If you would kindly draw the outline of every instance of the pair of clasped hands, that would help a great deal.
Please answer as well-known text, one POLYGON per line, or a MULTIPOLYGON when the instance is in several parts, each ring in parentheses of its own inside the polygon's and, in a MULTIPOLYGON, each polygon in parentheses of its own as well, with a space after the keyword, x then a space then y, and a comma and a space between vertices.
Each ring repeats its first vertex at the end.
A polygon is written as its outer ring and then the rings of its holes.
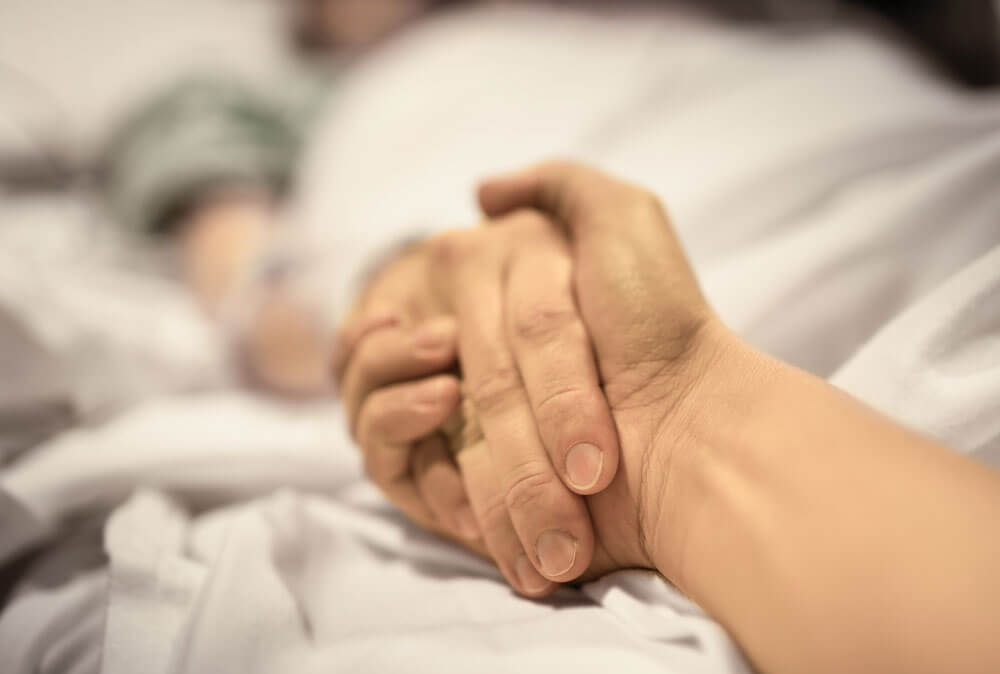
POLYGON ((653 568, 663 541, 656 541, 657 526, 666 515, 667 477, 700 377, 727 340, 727 334, 706 303, 659 200, 649 192, 577 163, 551 162, 485 181, 478 193, 486 221, 475 229, 447 232, 414 245, 378 270, 339 335, 335 370, 343 400, 370 479, 414 522, 492 558, 512 587, 525 596, 543 597, 562 583, 595 577, 621 568, 653 568), (445 432, 456 416, 463 421, 460 431, 445 432))

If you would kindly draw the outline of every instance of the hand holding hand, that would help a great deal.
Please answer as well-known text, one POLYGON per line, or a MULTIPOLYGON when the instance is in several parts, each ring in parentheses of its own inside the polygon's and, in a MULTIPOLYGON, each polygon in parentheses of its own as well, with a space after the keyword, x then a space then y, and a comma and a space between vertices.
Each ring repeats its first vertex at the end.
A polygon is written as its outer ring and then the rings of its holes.
MULTIPOLYGON (((468 497, 487 549, 516 589, 536 597, 554 589, 551 582, 577 579, 591 564, 594 538, 587 510, 578 494, 593 494, 613 480, 618 461, 618 441, 600 386, 588 338, 577 313, 571 289, 572 270, 564 240, 544 219, 528 212, 505 217, 505 226, 447 233, 419 246, 376 279, 363 301, 370 306, 397 307, 404 325, 440 314, 455 316, 464 388, 481 423, 486 442, 457 456, 468 497)), ((438 404, 417 408, 416 389, 431 383, 405 381, 447 368, 455 352, 418 355, 402 332, 389 328, 371 333, 344 359, 343 397, 374 480, 417 521, 425 524, 433 513, 434 491, 420 490, 420 462, 402 450, 433 430, 456 408, 458 396, 455 377, 438 378, 438 404), (407 427, 407 436, 386 444, 381 438, 387 433, 397 433, 407 427)), ((348 344, 357 343, 364 322, 358 318, 347 325, 348 344)), ((437 475, 455 471, 435 449, 437 475)), ((439 513, 436 522, 451 519, 439 513)))

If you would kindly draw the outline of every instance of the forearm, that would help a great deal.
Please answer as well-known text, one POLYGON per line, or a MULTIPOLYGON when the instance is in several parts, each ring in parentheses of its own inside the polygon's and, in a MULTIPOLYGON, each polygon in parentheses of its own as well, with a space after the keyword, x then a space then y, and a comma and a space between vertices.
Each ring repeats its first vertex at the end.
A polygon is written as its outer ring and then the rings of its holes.
POLYGON ((1000 555, 1000 475, 894 424, 823 381, 767 357, 733 340, 725 340, 716 361, 693 397, 686 438, 674 446, 652 543, 656 566, 731 630, 756 665, 766 671, 1000 671, 1000 650, 995 647, 995 626, 1000 619, 1000 582, 995 567, 1000 555))

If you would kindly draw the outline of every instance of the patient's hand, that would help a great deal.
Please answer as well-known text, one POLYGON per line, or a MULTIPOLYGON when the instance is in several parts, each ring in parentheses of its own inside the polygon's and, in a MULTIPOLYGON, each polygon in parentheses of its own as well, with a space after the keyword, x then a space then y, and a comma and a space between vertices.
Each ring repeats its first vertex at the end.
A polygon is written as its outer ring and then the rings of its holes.
POLYGON ((434 348, 411 336, 418 323, 430 316, 455 316, 463 386, 474 407, 487 442, 457 455, 461 477, 486 547, 514 588, 536 597, 553 589, 553 581, 575 580, 591 566, 595 543, 588 511, 579 494, 596 494, 613 481, 618 464, 618 440, 600 385, 588 337, 578 315, 572 292, 572 270, 564 241, 543 217, 523 212, 504 218, 505 226, 447 233, 417 247, 380 275, 362 301, 359 317, 397 307, 399 324, 358 337, 364 331, 362 318, 349 322, 342 393, 372 479, 417 522, 458 534, 453 512, 465 502, 455 493, 455 465, 434 430, 453 412, 459 400, 458 379, 448 374, 417 382, 410 381, 447 368, 455 356, 455 332, 448 341, 448 321, 426 323, 421 330, 438 333, 434 348), (432 473, 440 486, 428 487, 432 473))

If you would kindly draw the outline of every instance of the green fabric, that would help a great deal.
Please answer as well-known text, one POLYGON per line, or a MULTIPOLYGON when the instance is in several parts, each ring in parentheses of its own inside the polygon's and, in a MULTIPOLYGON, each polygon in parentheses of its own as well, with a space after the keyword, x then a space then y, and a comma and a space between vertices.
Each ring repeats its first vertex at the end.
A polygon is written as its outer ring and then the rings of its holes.
POLYGON ((290 104, 277 96, 268 97, 258 93, 234 78, 218 75, 184 80, 157 96, 124 123, 107 145, 101 159, 100 182, 107 204, 115 220, 133 231, 143 233, 162 233, 168 229, 167 218, 214 185, 259 185, 277 191, 282 190, 289 180, 309 117, 307 106, 290 104))

